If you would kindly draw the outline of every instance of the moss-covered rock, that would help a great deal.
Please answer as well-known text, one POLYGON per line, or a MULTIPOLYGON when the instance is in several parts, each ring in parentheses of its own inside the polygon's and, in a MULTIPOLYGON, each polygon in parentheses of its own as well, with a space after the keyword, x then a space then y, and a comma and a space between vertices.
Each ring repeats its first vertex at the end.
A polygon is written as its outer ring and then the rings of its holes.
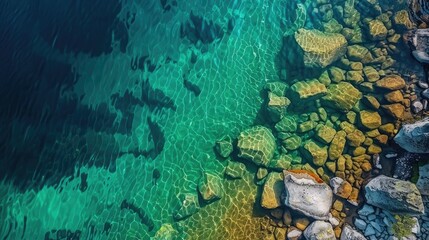
POLYGON ((403 88, 407 85, 406 84, 405 80, 401 77, 397 75, 390 75, 383 78, 375 83, 377 88, 385 89, 393 91, 394 90, 398 90, 403 88))
POLYGON ((289 90, 289 95, 291 98, 294 104, 301 104, 303 100, 304 101, 314 100, 326 95, 327 90, 325 85, 321 83, 316 79, 311 79, 313 80, 301 81, 300 81, 292 85, 289 90))
POLYGON ((362 95, 360 91, 355 88, 352 84, 345 82, 341 82, 337 84, 331 84, 328 88, 326 96, 322 98, 322 104, 337 109, 341 111, 346 112, 353 108, 357 101, 361 99, 362 95))
POLYGON ((237 146, 239 150, 239 157, 241 157, 250 160, 257 165, 266 166, 272 158, 274 154, 276 147, 276 142, 274 137, 271 132, 271 130, 265 127, 261 126, 255 126, 244 131, 239 134, 237 146))
POLYGON ((324 68, 337 60, 345 53, 347 45, 347 41, 342 34, 334 33, 325 33, 315 29, 309 30, 301 28, 295 34, 295 39, 298 44, 304 52, 304 64, 308 67, 313 67, 324 68))
POLYGON ((329 147, 328 151, 329 159, 331 160, 335 160, 339 158, 341 156, 345 146, 346 142, 346 132, 342 130, 340 131, 338 131, 334 137, 329 147))
POLYGON ((303 154, 305 159, 312 161, 314 165, 319 166, 323 166, 325 163, 328 157, 328 147, 321 144, 317 142, 312 140, 308 140, 301 149, 301 151, 303 154))
POLYGON ((369 129, 374 129, 378 128, 381 124, 381 117, 378 113, 378 112, 364 110, 359 112, 359 118, 361 125, 369 129))
POLYGON ((328 144, 331 142, 336 133, 336 130, 331 127, 324 125, 317 129, 316 135, 317 139, 323 143, 328 144))

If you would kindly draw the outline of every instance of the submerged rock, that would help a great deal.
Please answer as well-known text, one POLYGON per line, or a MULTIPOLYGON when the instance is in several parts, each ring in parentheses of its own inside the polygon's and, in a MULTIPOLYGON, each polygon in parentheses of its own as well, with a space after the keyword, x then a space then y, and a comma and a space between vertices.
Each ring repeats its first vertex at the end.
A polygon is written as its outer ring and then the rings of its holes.
POLYGON ((300 104, 299 101, 306 100, 314 100, 326 95, 327 90, 324 84, 320 83, 317 79, 311 79, 313 80, 301 81, 300 81, 292 85, 289 90, 290 94, 289 94, 294 104, 300 104))
POLYGON ((328 147, 321 144, 317 142, 312 140, 308 140, 304 145, 301 151, 305 158, 313 162, 314 165, 319 166, 323 166, 325 163, 328 157, 328 147))
POLYGON ((310 217, 321 220, 327 220, 329 217, 329 212, 332 205, 332 200, 333 196, 332 191, 328 185, 319 179, 316 180, 314 177, 305 171, 284 171, 284 183, 285 193, 284 204, 289 207, 302 213, 310 217))
POLYGON ((217 200, 221 198, 223 194, 223 188, 222 179, 219 177, 215 175, 205 172, 204 172, 198 183, 198 189, 203 199, 208 202, 217 200))
POLYGON ((406 85, 405 80, 401 77, 397 75, 389 75, 376 82, 376 86, 379 88, 389 90, 398 90, 404 88, 406 85))
POLYGON ((245 164, 238 162, 234 162, 230 161, 227 166, 225 170, 225 174, 230 177, 234 179, 239 179, 243 177, 246 173, 246 168, 245 164))
POLYGON ((272 120, 275 122, 279 121, 286 113, 286 111, 290 103, 290 101, 287 97, 281 96, 279 96, 269 91, 268 95, 267 110, 272 120))
POLYGON ((341 83, 328 85, 327 94, 323 99, 322 103, 328 106, 339 110, 345 112, 349 111, 361 98, 362 96, 361 92, 357 89, 351 84, 347 82, 339 82, 341 83))
POLYGON ((275 139, 270 129, 262 126, 255 126, 244 131, 239 134, 237 146, 239 150, 239 157, 241 157, 250 160, 257 165, 263 166, 267 166, 273 156, 275 151, 276 145, 275 139))
POLYGON ((225 136, 220 140, 216 142, 215 148, 218 153, 221 157, 226 158, 232 153, 233 149, 232 141, 231 137, 227 136, 225 136))
POLYGON ((174 219, 178 221, 188 217, 197 212, 199 209, 198 195, 195 193, 187 193, 183 194, 180 194, 179 198, 179 202, 180 204, 176 210, 173 215, 174 219))
POLYGON ((315 221, 309 225, 305 230, 304 235, 307 240, 334 240, 336 239, 334 231, 331 224, 327 222, 321 221, 315 221))
POLYGON ((344 224, 341 235, 340 240, 366 240, 366 239, 363 234, 354 229, 349 225, 348 224, 344 224))
POLYGON ((424 214, 424 208, 421 195, 415 184, 409 182, 396 179, 381 175, 369 181, 369 183, 365 186, 365 198, 367 199, 367 203, 372 205, 389 211, 393 213, 414 215, 417 214, 424 214))
POLYGON ((172 225, 167 223, 168 224, 163 224, 152 239, 153 240, 173 240, 178 238, 179 233, 172 225))
POLYGON ((400 146, 404 149, 410 152, 415 153, 429 153, 429 117, 420 121, 410 124, 404 124, 398 133, 394 138, 394 141, 400 146))
POLYGON ((315 29, 309 30, 301 28, 295 34, 295 39, 298 44, 304 52, 304 62, 305 66, 309 67, 313 67, 324 68, 337 60, 346 53, 347 45, 347 41, 342 34, 334 33, 325 33, 315 29))
POLYGON ((283 173, 272 172, 268 174, 267 178, 263 187, 263 190, 261 198, 261 206, 267 209, 273 209, 277 208, 281 206, 281 195, 284 189, 283 178, 283 173))

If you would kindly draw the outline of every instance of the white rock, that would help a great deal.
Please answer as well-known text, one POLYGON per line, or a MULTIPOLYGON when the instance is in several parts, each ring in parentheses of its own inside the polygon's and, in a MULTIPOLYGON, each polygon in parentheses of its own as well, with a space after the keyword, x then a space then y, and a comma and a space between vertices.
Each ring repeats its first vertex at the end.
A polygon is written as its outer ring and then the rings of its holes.
POLYGON ((334 194, 336 194, 339 187, 340 187, 344 180, 338 177, 335 177, 330 179, 330 185, 333 189, 334 194))
POLYGON ((412 232, 412 233, 416 234, 420 234, 420 227, 418 219, 415 217, 413 217, 413 218, 415 222, 415 223, 411 230, 412 232))
POLYGON ((331 224, 326 222, 317 220, 312 223, 305 229, 304 234, 305 238, 308 240, 336 240, 335 235, 331 224))
POLYGON ((344 224, 341 235, 340 240, 366 240, 366 239, 361 233, 354 229, 349 225, 348 224, 344 224))
POLYGON ((335 227, 339 225, 339 220, 334 217, 330 217, 329 220, 329 221, 333 227, 335 227))
POLYGON ((298 238, 302 235, 302 231, 298 230, 299 229, 295 229, 291 231, 287 234, 288 239, 298 238))
POLYGON ((285 193, 284 204, 289 207, 315 219, 322 220, 328 220, 328 215, 332 205, 333 194, 331 189, 325 182, 318 183, 314 178, 307 174, 297 173, 293 173, 288 171, 284 171, 284 177, 285 193))

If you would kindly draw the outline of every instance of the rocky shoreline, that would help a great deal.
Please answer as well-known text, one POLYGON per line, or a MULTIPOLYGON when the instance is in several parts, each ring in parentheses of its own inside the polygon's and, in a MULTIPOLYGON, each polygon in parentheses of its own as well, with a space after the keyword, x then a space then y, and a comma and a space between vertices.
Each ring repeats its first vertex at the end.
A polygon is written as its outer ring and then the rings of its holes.
MULTIPOLYGON (((412 60, 407 44, 411 42, 411 55, 424 64, 424 57, 421 53, 427 43, 420 40, 424 34, 416 30, 416 24, 410 20, 410 14, 403 1, 380 1, 323 0, 308 4, 308 12, 299 12, 293 34, 285 32, 284 43, 293 49, 299 49, 282 55, 285 79, 280 82, 268 82, 264 89, 265 102, 263 107, 264 123, 243 130, 236 138, 228 136, 216 142, 215 149, 220 159, 227 159, 223 180, 220 174, 204 172, 198 185, 198 193, 188 193, 181 196, 181 203, 174 215, 175 220, 179 221, 194 214, 200 207, 199 196, 206 205, 222 197, 222 182, 241 178, 249 165, 256 167, 255 184, 261 186, 260 205, 265 211, 267 222, 260 227, 267 239, 426 239, 429 235, 428 221, 429 168, 427 155, 420 155, 429 153, 429 118, 418 121, 428 115, 429 83, 422 72, 409 73, 398 59, 412 60), (382 169, 386 165, 394 168, 382 169), (408 122, 416 122, 408 125, 402 125, 408 122)), ((415 63, 409 64, 409 69, 416 69, 415 63)))

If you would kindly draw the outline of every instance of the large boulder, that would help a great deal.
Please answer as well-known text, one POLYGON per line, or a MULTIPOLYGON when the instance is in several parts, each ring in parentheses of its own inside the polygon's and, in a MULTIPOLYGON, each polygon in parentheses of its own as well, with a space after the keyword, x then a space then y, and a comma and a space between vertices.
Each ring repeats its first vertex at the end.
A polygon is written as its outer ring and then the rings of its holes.
POLYGON ((366 239, 363 234, 362 234, 356 230, 352 228, 349 224, 344 224, 341 235, 340 240, 366 240, 366 239))
POLYGON ((429 153, 429 117, 420 121, 410 124, 406 124, 402 126, 402 127, 394 139, 395 142, 404 149, 410 152, 415 153, 429 153))
POLYGON ((295 39, 298 44, 304 52, 304 62, 305 66, 309 67, 313 67, 324 68, 337 60, 344 55, 347 49, 347 41, 342 34, 334 33, 325 33, 315 29, 309 30, 301 28, 295 34, 295 39))
POLYGON ((341 82, 337 84, 330 84, 327 90, 327 95, 323 97, 323 104, 341 111, 346 112, 350 110, 361 98, 362 96, 361 92, 357 89, 351 84, 347 82, 341 82))
POLYGON ((292 171, 283 171, 285 192, 284 204, 289 207, 315 219, 326 220, 329 218, 329 212, 332 205, 333 194, 331 188, 315 175, 303 170, 299 171, 290 170, 292 171))
POLYGON ((332 226, 330 223, 322 221, 315 221, 309 225, 304 231, 304 235, 307 240, 334 240, 336 239, 334 231, 332 226))
POLYGON ((250 160, 257 165, 267 166, 269 162, 272 158, 274 154, 276 148, 276 144, 275 139, 270 129, 262 126, 255 126, 244 131, 239 134, 237 146, 239 150, 239 157, 241 157, 250 160))
POLYGON ((413 215, 420 214, 424 214, 424 207, 421 195, 415 184, 407 181, 400 180, 382 175, 380 175, 369 182, 365 187, 365 198, 367 199, 367 203, 372 205, 394 213, 401 214, 408 214, 413 215))

